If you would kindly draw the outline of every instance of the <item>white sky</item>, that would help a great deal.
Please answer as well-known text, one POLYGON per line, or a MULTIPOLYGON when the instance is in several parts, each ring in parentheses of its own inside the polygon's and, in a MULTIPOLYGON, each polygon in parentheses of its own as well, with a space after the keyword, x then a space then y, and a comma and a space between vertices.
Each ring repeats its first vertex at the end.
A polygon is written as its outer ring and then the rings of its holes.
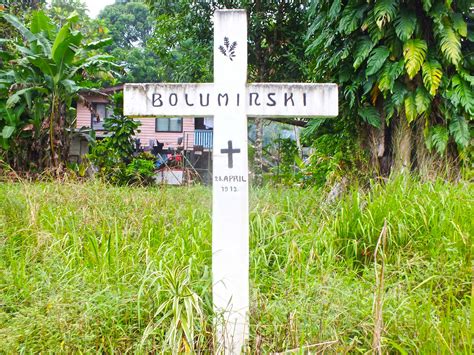
POLYGON ((107 5, 109 5, 115 3, 115 0, 82 0, 87 6, 89 10, 89 14, 91 18, 96 18, 100 11, 107 5))
MULTIPOLYGON (((89 16, 93 18, 96 18, 100 11, 107 5, 114 4, 116 0, 81 0, 82 2, 86 4, 86 5, 89 10, 89 16)), ((47 3, 51 2, 48 0, 47 3)))

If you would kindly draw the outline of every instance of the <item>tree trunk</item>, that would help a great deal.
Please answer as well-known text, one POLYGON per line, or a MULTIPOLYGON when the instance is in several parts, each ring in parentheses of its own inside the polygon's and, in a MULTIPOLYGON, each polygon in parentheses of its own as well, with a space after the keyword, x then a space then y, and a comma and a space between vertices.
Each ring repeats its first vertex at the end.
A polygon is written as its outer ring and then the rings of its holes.
POLYGON ((392 132, 392 144, 393 154, 392 167, 391 172, 396 174, 410 172, 412 165, 412 152, 413 146, 412 131, 404 113, 402 111, 399 116, 394 116, 392 123, 393 127, 392 132))
POLYGON ((263 118, 257 117, 255 119, 256 134, 255 145, 255 170, 254 174, 255 178, 255 184, 261 185, 263 181, 263 122, 263 118))
POLYGON ((366 142, 363 144, 363 148, 368 148, 370 155, 369 159, 370 169, 375 175, 382 176, 387 176, 390 171, 390 166, 391 162, 390 157, 390 149, 389 142, 390 144, 389 134, 390 132, 385 122, 385 118, 382 110, 380 110, 381 115, 380 120, 380 129, 370 125, 361 128, 361 133, 363 138, 361 142, 366 142))

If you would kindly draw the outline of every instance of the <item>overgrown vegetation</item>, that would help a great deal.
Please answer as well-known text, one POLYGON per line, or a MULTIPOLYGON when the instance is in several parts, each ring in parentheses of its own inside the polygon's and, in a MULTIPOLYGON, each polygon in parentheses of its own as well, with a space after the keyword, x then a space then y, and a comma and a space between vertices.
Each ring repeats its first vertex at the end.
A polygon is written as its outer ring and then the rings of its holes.
POLYGON ((106 182, 118 185, 148 185, 152 183, 154 174, 156 157, 149 153, 144 153, 136 154, 135 140, 134 137, 139 131, 140 122, 132 119, 123 115, 123 93, 118 93, 113 95, 113 115, 107 118, 104 124, 104 127, 108 133, 106 137, 95 142, 91 147, 91 151, 86 157, 97 171, 99 178, 106 182))
POLYGON ((93 81, 102 78, 112 79, 111 75, 117 67, 108 55, 97 53, 97 49, 110 42, 110 40, 86 41, 82 33, 75 26, 79 19, 77 14, 70 16, 62 26, 58 26, 43 11, 34 11, 27 25, 11 14, 0 12, 0 19, 12 28, 11 37, 0 40, 2 65, 0 72, 0 158, 17 170, 32 172, 41 172, 47 169, 57 169, 60 174, 68 159, 71 132, 75 127, 76 114, 75 103, 80 99, 79 90, 96 85, 93 81))
MULTIPOLYGON (((332 353, 371 351, 374 326, 373 304, 375 287, 374 252, 377 241, 387 221, 387 241, 383 254, 385 267, 382 345, 383 353, 472 353, 472 250, 474 192, 471 184, 421 183, 414 179, 402 177, 386 184, 374 184, 366 191, 355 188, 338 202, 329 205, 320 191, 309 189, 254 189, 251 198, 251 328, 250 353, 278 351, 305 347, 308 351, 325 350, 332 353)), ((0 189, 0 348, 6 352, 165 352, 193 350, 203 353, 212 352, 211 245, 210 190, 204 187, 148 189, 113 187, 98 184, 53 184, 1 183, 0 189)))
POLYGON ((474 42, 472 1, 419 0, 415 1, 383 0, 372 1, 358 0, 343 1, 316 0, 310 2, 306 52, 310 61, 311 72, 310 76, 313 80, 338 82, 341 91, 340 119, 350 122, 353 127, 359 127, 359 135, 371 155, 370 163, 377 173, 382 174, 404 170, 416 170, 419 174, 428 175, 440 174, 456 177, 463 162, 472 164, 472 150, 467 149, 472 142, 469 125, 474 116, 474 63, 473 58, 474 42))

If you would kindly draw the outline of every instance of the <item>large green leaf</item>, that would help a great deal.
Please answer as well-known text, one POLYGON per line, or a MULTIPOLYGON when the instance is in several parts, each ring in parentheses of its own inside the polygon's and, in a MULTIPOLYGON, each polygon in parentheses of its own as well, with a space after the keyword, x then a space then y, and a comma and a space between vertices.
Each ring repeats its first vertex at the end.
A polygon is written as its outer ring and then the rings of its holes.
POLYGON ((446 59, 454 65, 458 65, 462 58, 461 45, 460 39, 458 35, 454 30, 449 24, 445 24, 445 25, 438 29, 438 35, 440 38, 440 44, 441 50, 446 59))
POLYGON ((333 0, 332 3, 332 4, 329 10, 328 15, 330 19, 335 19, 339 14, 341 10, 341 0, 333 0))
POLYGON ((404 102, 408 92, 404 85, 397 81, 394 85, 392 92, 392 101, 397 109, 399 109, 404 102))
POLYGON ((360 23, 363 19, 368 5, 353 4, 349 3, 349 4, 345 6, 338 27, 340 32, 346 34, 350 34, 358 28, 360 23))
POLYGON ((380 70, 387 59, 390 53, 389 49, 385 46, 382 46, 375 48, 372 52, 368 60, 367 65, 366 75, 368 76, 372 75, 376 73, 380 70))
POLYGON ((71 31, 70 28, 70 24, 66 23, 61 29, 57 35, 53 44, 52 51, 52 56, 54 61, 58 64, 70 64, 74 57, 77 48, 80 44, 82 37, 81 32, 71 31))
POLYGON ((363 62, 368 56, 375 45, 375 43, 367 36, 363 36, 363 37, 359 39, 356 45, 354 55, 355 60, 353 65, 354 69, 357 69, 363 62))
POLYGON ((391 100, 385 100, 383 109, 385 114, 385 120, 387 125, 389 124, 391 119, 395 113, 395 105, 393 101, 391 100))
POLYGON ((36 86, 37 87, 32 87, 19 90, 11 95, 8 99, 6 103, 6 107, 8 108, 12 108, 21 100, 21 96, 24 96, 26 101, 27 101, 29 106, 31 105, 31 94, 35 92, 35 91, 41 93, 45 93, 49 92, 45 88, 36 86))
POLYGON ((409 78, 412 79, 419 71, 425 59, 427 50, 427 45, 424 40, 416 39, 408 40, 404 45, 403 52, 405 60, 405 67, 407 71, 409 78))
POLYGON ((364 107, 363 107, 358 110, 358 114, 364 121, 373 126, 377 128, 381 128, 381 120, 380 115, 378 111, 375 107, 371 106, 366 106, 364 107))
POLYGON ((467 24, 464 20, 462 14, 458 13, 453 13, 451 17, 453 22, 453 27, 457 32, 457 33, 463 37, 466 37, 468 32, 467 28, 467 24))
POLYGON ((77 92, 82 88, 76 84, 73 80, 65 79, 66 80, 62 80, 61 83, 65 89, 68 94, 73 94, 77 92))
POLYGON ((378 27, 381 28, 392 21, 395 17, 397 12, 398 4, 398 0, 377 0, 374 6, 374 10, 375 20, 378 27))
POLYGON ((449 137, 448 130, 443 126, 438 125, 431 128, 429 131, 426 141, 427 146, 430 150, 434 148, 439 154, 443 154, 446 149, 449 137))
POLYGON ((442 68, 440 63, 434 59, 431 59, 424 62, 422 66, 422 72, 423 82, 425 87, 433 97, 436 93, 440 85, 443 74, 442 68))
POLYGON ((403 72, 404 65, 404 61, 402 60, 396 62, 386 61, 379 78, 378 86, 381 91, 385 93, 386 92, 392 91, 395 81, 403 72))
POLYGON ((369 33, 370 38, 376 43, 381 40, 384 36, 384 28, 381 29, 377 24, 375 19, 374 10, 370 10, 362 26, 363 30, 364 29, 366 28, 368 33, 369 33))
POLYGON ((424 11, 427 12, 431 9, 432 5, 432 0, 422 0, 422 6, 424 11))
POLYGON ((32 42, 36 40, 36 36, 29 30, 27 28, 18 18, 10 14, 0 12, 0 17, 2 17, 16 29, 19 31, 22 36, 30 42, 32 42))
POLYGON ((27 57, 28 61, 38 68, 46 75, 53 76, 54 74, 55 68, 55 64, 53 63, 49 60, 41 56, 30 56, 32 57, 27 57))
POLYGON ((453 117, 453 118, 449 125, 449 130, 455 141, 460 147, 464 148, 468 146, 470 139, 470 135, 469 126, 467 122, 463 116, 458 115, 453 117))
POLYGON ((9 139, 11 137, 15 130, 15 127, 11 126, 4 126, 2 131, 1 136, 5 139, 9 139))
POLYGON ((416 27, 417 21, 416 15, 414 12, 406 10, 402 10, 399 15, 395 21, 395 30, 397 35, 401 41, 407 41, 412 35, 416 27))
POLYGON ((458 68, 457 72, 461 78, 471 85, 471 87, 474 87, 474 75, 472 75, 467 71, 462 68, 458 68))
POLYGON ((424 113, 428 111, 431 105, 432 99, 429 94, 424 88, 420 86, 420 87, 417 88, 415 96, 416 110, 419 114, 420 114, 424 113))
POLYGON ((405 99, 404 103, 405 107, 405 113, 408 123, 410 123, 416 119, 417 117, 417 110, 415 98, 412 92, 405 99))
POLYGON ((474 117, 474 93, 472 87, 457 74, 452 77, 451 84, 450 97, 452 102, 456 105, 460 103, 468 114, 474 117))
POLYGON ((33 15, 31 20, 30 29, 32 33, 37 34, 42 32, 46 34, 48 39, 53 40, 56 28, 52 22, 45 14, 43 11, 34 11, 33 15))
POLYGON ((102 47, 110 45, 113 43, 113 39, 111 38, 104 38, 106 39, 101 39, 87 44, 82 48, 85 50, 89 50, 102 48, 102 47))

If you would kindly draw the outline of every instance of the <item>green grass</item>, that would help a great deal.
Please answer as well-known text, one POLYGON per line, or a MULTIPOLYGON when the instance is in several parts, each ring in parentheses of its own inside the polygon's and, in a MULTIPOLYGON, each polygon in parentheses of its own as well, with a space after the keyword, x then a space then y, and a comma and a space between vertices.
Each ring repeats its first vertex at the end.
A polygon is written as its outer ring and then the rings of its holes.
MULTIPOLYGON (((100 184, 0 183, 0 349, 6 353, 29 352, 164 352, 193 350, 203 353, 213 350, 211 279, 211 191, 205 187, 149 189, 108 187, 100 184)), ((384 186, 375 185, 366 193, 355 190, 336 204, 326 205, 322 193, 316 190, 278 189, 251 190, 251 327, 250 352, 284 351, 331 341, 325 348, 330 353, 370 351, 374 326, 373 305, 375 286, 374 249, 385 219, 388 227, 385 266, 382 345, 385 353, 473 353, 471 313, 473 269, 472 261, 473 209, 474 190, 470 184, 420 183, 411 179, 400 178, 384 186)), ((314 351, 323 349, 317 345, 306 349, 314 351)))

